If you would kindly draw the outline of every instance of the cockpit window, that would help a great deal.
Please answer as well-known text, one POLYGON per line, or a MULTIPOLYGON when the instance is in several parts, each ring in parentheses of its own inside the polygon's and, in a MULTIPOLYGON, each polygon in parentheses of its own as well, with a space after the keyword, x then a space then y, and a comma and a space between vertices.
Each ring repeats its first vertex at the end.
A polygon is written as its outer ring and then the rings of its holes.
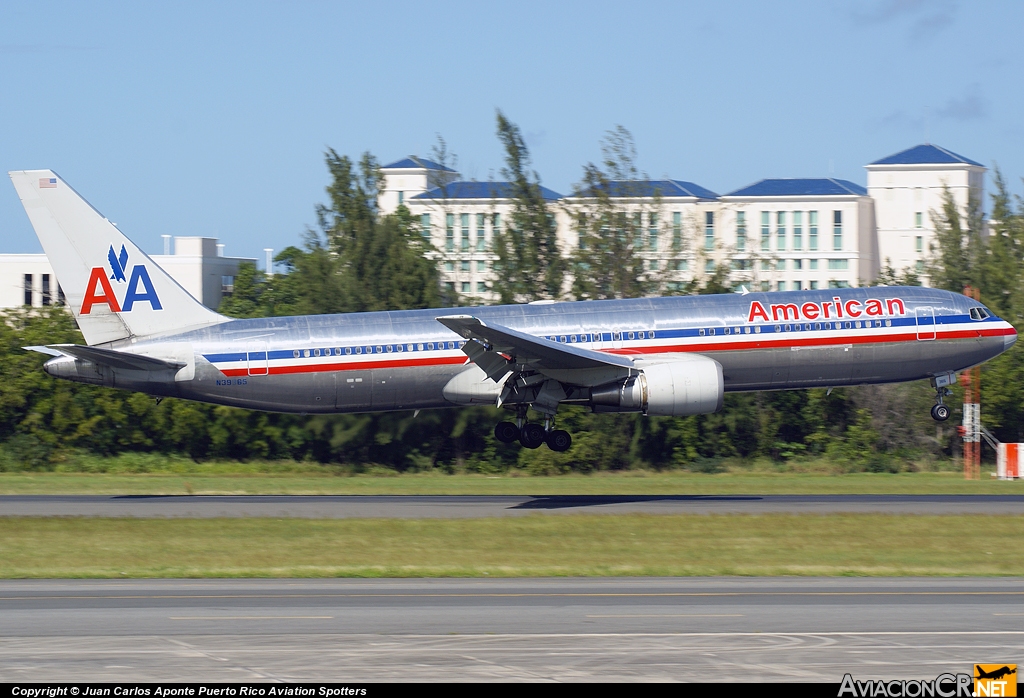
POLYGON ((983 320, 990 317, 990 313, 984 308, 980 307, 975 307, 970 309, 970 315, 971 319, 976 320, 983 320))

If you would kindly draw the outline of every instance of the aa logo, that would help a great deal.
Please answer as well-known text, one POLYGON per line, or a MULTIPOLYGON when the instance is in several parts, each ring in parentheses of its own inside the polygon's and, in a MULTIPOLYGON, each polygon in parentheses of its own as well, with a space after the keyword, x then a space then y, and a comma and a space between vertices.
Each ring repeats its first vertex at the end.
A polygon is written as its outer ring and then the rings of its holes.
POLYGON ((86 288, 80 315, 89 315, 94 305, 105 304, 113 312, 130 312, 136 303, 148 302, 153 310, 163 310, 145 264, 133 265, 129 277, 127 273, 129 257, 126 247, 122 245, 118 254, 111 245, 108 252, 108 261, 110 268, 109 280, 104 267, 93 267, 86 288), (119 302, 109 281, 113 281, 119 285, 126 284, 123 300, 119 302))
POLYGON ((1017 672, 1015 664, 974 664, 974 696, 978 697, 1001 696, 1017 696, 1017 672))

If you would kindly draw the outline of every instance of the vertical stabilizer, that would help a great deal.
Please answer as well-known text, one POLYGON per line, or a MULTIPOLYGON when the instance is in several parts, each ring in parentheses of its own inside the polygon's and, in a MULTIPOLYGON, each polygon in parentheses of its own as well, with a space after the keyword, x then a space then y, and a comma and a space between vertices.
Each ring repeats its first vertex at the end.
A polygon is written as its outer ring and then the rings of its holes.
POLYGON ((228 320, 201 304, 56 174, 50 170, 10 171, 11 179, 88 344, 93 345, 125 338, 173 333, 222 322, 228 320))

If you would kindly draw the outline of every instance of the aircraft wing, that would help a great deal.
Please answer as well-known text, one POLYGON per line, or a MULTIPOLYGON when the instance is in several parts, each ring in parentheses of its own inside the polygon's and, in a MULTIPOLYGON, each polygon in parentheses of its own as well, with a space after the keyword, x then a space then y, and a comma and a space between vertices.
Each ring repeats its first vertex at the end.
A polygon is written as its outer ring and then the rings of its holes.
POLYGON ((52 356, 65 355, 98 364, 109 366, 116 369, 148 371, 177 371, 186 365, 184 362, 164 360, 148 356, 95 347, 67 344, 24 347, 24 349, 34 351, 52 356))
POLYGON ((627 357, 589 350, 576 345, 564 344, 495 324, 486 324, 478 318, 466 315, 436 317, 439 322, 469 341, 463 349, 473 362, 481 366, 489 377, 501 370, 510 370, 514 364, 523 365, 542 372, 587 369, 605 369, 610 368, 631 369, 634 365, 632 360, 627 357), (505 354, 509 360, 495 354, 505 354))

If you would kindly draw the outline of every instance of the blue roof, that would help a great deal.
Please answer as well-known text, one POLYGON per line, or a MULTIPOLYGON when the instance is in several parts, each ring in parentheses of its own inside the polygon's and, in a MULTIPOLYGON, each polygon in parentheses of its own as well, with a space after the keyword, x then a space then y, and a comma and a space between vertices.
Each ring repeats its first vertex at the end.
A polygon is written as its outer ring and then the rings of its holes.
POLYGON ((976 162, 933 144, 922 144, 873 162, 872 165, 902 164, 950 164, 959 163, 977 166, 983 166, 976 162))
MULTIPOLYGON (((623 181, 613 180, 608 183, 609 195, 613 197, 652 197, 656 193, 663 197, 692 197, 700 199, 718 199, 718 194, 691 182, 675 180, 651 180, 623 181)), ((591 197, 595 195, 593 188, 578 192, 575 196, 584 197, 591 197)))
POLYGON ((804 179, 791 178, 793 179, 765 179, 725 195, 738 197, 775 196, 825 196, 846 195, 867 196, 867 189, 850 181, 830 178, 804 179))
MULTIPOLYGON (((457 181, 449 184, 443 189, 438 187, 417 195, 412 199, 506 199, 511 197, 512 186, 510 182, 489 182, 457 181)), ((540 186, 541 194, 545 200, 556 200, 563 197, 559 194, 545 187, 540 186)))
POLYGON ((455 170, 426 159, 415 156, 408 157, 381 167, 384 169, 417 169, 440 170, 454 172, 455 170))

